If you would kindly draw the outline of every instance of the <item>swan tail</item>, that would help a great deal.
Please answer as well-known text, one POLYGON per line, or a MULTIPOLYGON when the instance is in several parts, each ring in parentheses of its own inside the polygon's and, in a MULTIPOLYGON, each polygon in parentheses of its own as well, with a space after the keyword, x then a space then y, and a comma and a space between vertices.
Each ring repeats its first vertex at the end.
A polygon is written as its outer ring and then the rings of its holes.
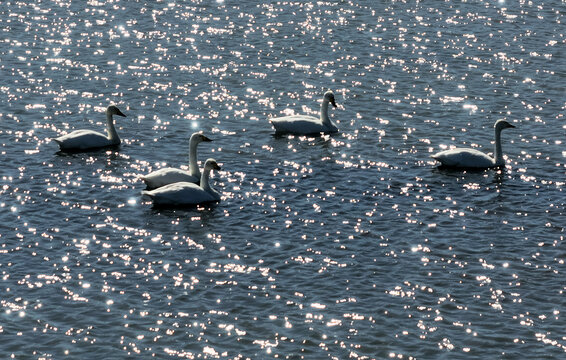
POLYGON ((61 147, 63 146, 63 141, 59 138, 52 138, 51 140, 55 142, 61 147))
POLYGON ((142 196, 146 196, 153 199, 153 198, 155 194, 151 193, 151 191, 145 190, 142 191, 142 196))
POLYGON ((146 186, 146 190, 151 190, 156 189, 154 188, 156 187, 152 186, 152 182, 148 179, 144 177, 140 177, 142 181, 143 181, 146 186))

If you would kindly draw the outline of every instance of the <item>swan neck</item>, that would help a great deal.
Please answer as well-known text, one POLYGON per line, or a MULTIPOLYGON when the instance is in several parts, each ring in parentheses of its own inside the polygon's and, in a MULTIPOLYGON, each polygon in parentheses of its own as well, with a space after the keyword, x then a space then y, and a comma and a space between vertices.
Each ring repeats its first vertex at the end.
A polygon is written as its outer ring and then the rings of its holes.
POLYGON ((115 129, 113 117, 111 113, 107 113, 106 115, 107 121, 107 127, 108 139, 113 143, 119 143, 120 139, 115 129))
POLYGON ((324 98, 321 105, 320 114, 320 118, 323 124, 329 124, 331 123, 328 115, 328 107, 329 101, 325 98, 324 98))
POLYGON ((189 171, 191 175, 196 177, 198 178, 201 176, 200 171, 198 167, 197 160, 197 147, 198 143, 195 141, 190 141, 189 148, 189 171))
POLYGON ((501 143, 501 129, 496 127, 495 132, 495 144, 494 155, 495 165, 500 166, 504 164, 504 162, 501 143))
POLYGON ((209 168, 205 168, 202 173, 200 183, 201 188, 206 191, 208 192, 212 191, 212 190, 209 183, 210 171, 212 170, 209 168))

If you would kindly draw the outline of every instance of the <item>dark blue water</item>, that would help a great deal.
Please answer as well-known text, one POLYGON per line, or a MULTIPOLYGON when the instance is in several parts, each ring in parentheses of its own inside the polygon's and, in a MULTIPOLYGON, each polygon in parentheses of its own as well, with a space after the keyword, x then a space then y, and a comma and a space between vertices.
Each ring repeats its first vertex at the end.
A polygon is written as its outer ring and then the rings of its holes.
POLYGON ((566 34, 564 5, 559 2, 334 2, 245 4, 230 1, 188 2, 67 1, 0 2, 0 305, 0 351, 5 357, 46 359, 103 357, 107 359, 142 358, 300 359, 559 358, 565 357, 565 182, 566 34), (213 176, 212 185, 224 195, 220 204, 186 209, 157 209, 140 196, 144 186, 139 177, 160 167, 188 165, 188 138, 200 130, 215 141, 199 145, 199 160, 214 157, 224 168, 213 176), (507 165, 503 170, 468 172, 437 169, 431 153, 454 146, 471 146, 490 153, 493 149, 493 122, 503 118, 517 126, 502 133, 507 165), (321 137, 274 137, 268 117, 296 113, 316 114, 324 90, 333 89, 340 107, 330 114, 341 130, 337 135, 321 137), (62 155, 52 138, 75 129, 105 129, 104 109, 113 102, 129 117, 116 119, 121 149, 62 155))

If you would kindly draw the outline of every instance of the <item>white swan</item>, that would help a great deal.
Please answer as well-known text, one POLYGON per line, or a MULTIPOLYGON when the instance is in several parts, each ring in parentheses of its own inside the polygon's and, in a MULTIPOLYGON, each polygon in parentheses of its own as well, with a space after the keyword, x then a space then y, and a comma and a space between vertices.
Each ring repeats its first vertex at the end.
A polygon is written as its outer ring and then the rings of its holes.
POLYGON ((200 182, 200 186, 189 182, 179 182, 166 185, 156 189, 142 192, 142 194, 150 197, 155 205, 168 205, 172 206, 193 205, 220 200, 220 194, 209 186, 209 178, 211 170, 220 170, 219 166, 214 159, 207 159, 205 163, 200 182))
POLYGON ((197 162, 197 145, 202 142, 209 142, 213 140, 199 133, 195 133, 191 135, 189 143, 189 172, 181 169, 168 167, 160 169, 142 177, 142 179, 145 183, 148 189, 154 189, 169 184, 177 182, 189 182, 198 184, 201 178, 201 174, 197 162))
POLYGON ((331 121, 328 116, 328 104, 331 103, 336 108, 335 98, 332 91, 327 91, 324 95, 323 100, 321 105, 320 118, 318 119, 315 117, 307 115, 296 115, 273 118, 269 120, 275 129, 276 134, 289 134, 304 135, 324 133, 333 133, 338 131, 338 128, 331 121))
POLYGON ((462 168, 487 168, 504 166, 505 162, 503 156, 501 144, 501 131, 506 128, 514 128, 515 126, 504 120, 497 120, 494 125, 495 131, 495 149, 493 158, 490 156, 475 149, 465 148, 456 148, 439 152, 431 156, 431 157, 440 162, 441 162, 442 166, 462 168))
POLYGON ((52 139, 59 144, 61 151, 83 151, 119 145, 121 141, 114 126, 113 115, 118 115, 123 117, 127 117, 115 106, 111 105, 106 109, 107 127, 107 136, 95 131, 89 130, 76 130, 71 133, 52 139))

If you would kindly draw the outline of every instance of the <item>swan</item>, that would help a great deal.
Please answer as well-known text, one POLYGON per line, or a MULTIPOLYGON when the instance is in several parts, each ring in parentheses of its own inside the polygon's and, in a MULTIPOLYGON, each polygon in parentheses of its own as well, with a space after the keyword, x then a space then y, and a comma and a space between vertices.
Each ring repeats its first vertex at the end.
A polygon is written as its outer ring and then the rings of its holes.
POLYGON ((70 133, 53 139, 54 141, 58 143, 61 151, 86 151, 106 147, 119 145, 121 141, 114 126, 113 115, 118 115, 123 117, 127 117, 116 106, 111 105, 106 109, 107 129, 107 136, 95 131, 89 130, 76 130, 70 133))
POLYGON ((504 120, 497 120, 494 125, 495 131, 495 149, 493 158, 490 156, 478 150, 469 148, 457 148, 439 152, 431 156, 434 159, 441 162, 442 166, 448 167, 467 168, 487 168, 504 166, 505 162, 503 156, 501 144, 501 130, 508 128, 515 128, 515 126, 504 120))
POLYGON ((333 133, 338 131, 338 128, 331 121, 328 116, 328 104, 331 103, 336 108, 335 98, 332 91, 327 91, 324 95, 323 100, 321 105, 320 118, 307 115, 296 115, 273 118, 269 120, 275 129, 276 134, 287 134, 304 135, 324 133, 333 133))
POLYGON ((198 184, 200 180, 201 174, 197 162, 197 145, 202 142, 209 142, 213 140, 199 133, 195 133, 191 135, 189 142, 189 172, 181 169, 168 167, 160 169, 144 176, 142 178, 148 189, 154 189, 169 184, 177 182, 189 182, 198 184))
POLYGON ((189 182, 179 182, 166 185, 156 189, 142 192, 142 194, 150 197, 153 201, 154 205, 170 205, 174 206, 189 205, 195 205, 208 202, 220 201, 220 194, 209 186, 209 178, 211 170, 220 170, 220 167, 214 159, 207 159, 204 166, 199 185, 189 182))

